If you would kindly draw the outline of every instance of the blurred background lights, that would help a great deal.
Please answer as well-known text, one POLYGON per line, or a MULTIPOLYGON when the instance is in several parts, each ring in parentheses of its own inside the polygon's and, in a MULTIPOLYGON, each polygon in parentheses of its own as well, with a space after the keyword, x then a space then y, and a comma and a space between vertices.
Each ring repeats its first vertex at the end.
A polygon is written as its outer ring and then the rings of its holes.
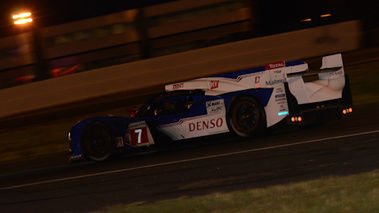
POLYGON ((322 18, 330 17, 332 15, 330 14, 324 14, 319 16, 322 18))
POLYGON ((20 24, 24 24, 32 22, 34 20, 31 17, 31 13, 29 12, 24 12, 26 13, 22 13, 15 15, 12 16, 15 21, 14 20, 14 24, 18 25, 20 24))
POLYGON ((313 19, 307 18, 309 19, 304 19, 300 21, 302 22, 309 22, 313 19))
POLYGON ((13 19, 18 19, 28 17, 32 16, 31 15, 31 13, 29 12, 24 12, 26 13, 16 14, 18 15, 13 15, 13 19))

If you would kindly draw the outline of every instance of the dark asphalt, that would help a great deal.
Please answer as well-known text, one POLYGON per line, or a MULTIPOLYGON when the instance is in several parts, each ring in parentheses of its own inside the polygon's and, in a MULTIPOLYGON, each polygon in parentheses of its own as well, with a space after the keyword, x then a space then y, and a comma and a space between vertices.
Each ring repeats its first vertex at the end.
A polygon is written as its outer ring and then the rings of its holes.
POLYGON ((86 212, 121 203, 152 202, 159 200, 188 196, 202 195, 214 192, 228 192, 308 180, 329 176, 341 176, 370 171, 379 168, 379 126, 377 106, 362 108, 350 119, 330 122, 318 127, 307 129, 286 128, 282 126, 275 128, 271 134, 254 140, 244 140, 231 137, 226 135, 190 141, 175 146, 169 150, 159 151, 127 157, 104 163, 81 163, 72 165, 62 164, 13 173, 3 174, 0 178, 0 212, 59 212, 86 212))

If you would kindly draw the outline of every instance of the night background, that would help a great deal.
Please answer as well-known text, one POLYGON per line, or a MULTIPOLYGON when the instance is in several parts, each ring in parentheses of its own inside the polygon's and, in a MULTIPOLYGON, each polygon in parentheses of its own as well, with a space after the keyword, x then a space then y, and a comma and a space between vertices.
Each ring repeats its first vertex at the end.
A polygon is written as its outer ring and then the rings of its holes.
POLYGON ((153 205, 148 212, 248 212, 252 210, 266 212, 378 212, 379 172, 379 15, 376 0, 162 0, 0 0, 0 212, 86 212, 100 211, 130 205, 130 212, 153 205), (31 11, 33 22, 15 26, 11 15, 31 11), (238 128, 237 123, 253 126, 245 131, 238 128), (172 203, 164 210, 160 204, 171 199, 172 203), (271 66, 280 68, 267 70, 271 66))
MULTIPOLYGON (((329 22, 336 22, 355 19, 361 19, 365 20, 365 27, 374 27, 378 25, 378 20, 377 9, 373 0, 362 1, 346 0, 323 1, 315 0, 309 0, 305 1, 299 0, 286 1, 280 0, 273 0, 259 1, 253 1, 252 11, 257 14, 262 30, 266 32, 262 34, 269 34, 296 29, 300 26, 299 19, 303 18, 318 17, 320 13, 330 13, 334 15, 329 22)), ((70 0, 60 1, 38 0, 34 1, 20 0, 15 0, 11 1, 0 1, 0 37, 12 35, 18 33, 13 25, 12 14, 27 10, 32 11, 33 17, 33 24, 39 27, 43 27, 55 25, 123 11, 130 9, 173 1, 174 0, 151 0, 137 1, 129 0, 125 1, 113 0, 102 0, 98 1, 84 0, 70 0)), ((308 24, 313 26, 326 24, 315 18, 313 22, 308 24)))
POLYGON ((68 0, 60 1, 38 0, 33 1, 23 0, 5 0, 0 2, 0 37, 8 36, 16 33, 13 24, 12 15, 27 10, 32 12, 33 16, 33 25, 37 24, 40 27, 45 27, 89 18, 99 16, 105 15, 139 7, 147 6, 170 1, 171 0, 150 0, 138 1, 128 0, 124 1, 116 0, 100 0, 96 1, 90 0, 68 0))

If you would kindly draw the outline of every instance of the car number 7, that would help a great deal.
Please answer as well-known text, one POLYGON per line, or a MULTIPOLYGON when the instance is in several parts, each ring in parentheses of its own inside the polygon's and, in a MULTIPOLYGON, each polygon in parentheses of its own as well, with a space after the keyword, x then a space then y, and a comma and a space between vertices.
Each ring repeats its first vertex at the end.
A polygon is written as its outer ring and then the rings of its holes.
POLYGON ((134 132, 138 134, 138 139, 137 143, 140 144, 141 142, 141 136, 143 131, 141 130, 143 129, 135 129, 134 132))
POLYGON ((131 137, 131 141, 133 145, 143 144, 144 143, 148 143, 149 141, 146 127, 142 127, 142 128, 135 129, 130 131, 131 137))

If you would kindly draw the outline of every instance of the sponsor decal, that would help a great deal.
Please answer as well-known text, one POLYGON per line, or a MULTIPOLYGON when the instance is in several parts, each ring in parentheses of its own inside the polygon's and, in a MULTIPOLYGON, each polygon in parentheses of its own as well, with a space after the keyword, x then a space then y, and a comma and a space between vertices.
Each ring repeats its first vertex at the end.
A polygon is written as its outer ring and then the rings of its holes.
POLYGON ((258 84, 260 81, 261 77, 260 76, 256 76, 255 79, 255 84, 258 84))
POLYGON ((173 84, 173 90, 183 88, 184 84, 185 83, 176 83, 178 84, 173 84))
POLYGON ((274 69, 285 67, 285 61, 281 61, 279 62, 271 63, 266 65, 265 68, 265 70, 269 70, 274 69))
POLYGON ((213 89, 215 89, 219 87, 219 81, 218 80, 216 81, 210 81, 210 87, 211 91, 213 89))
POLYGON ((221 118, 216 118, 218 119, 213 119, 191 123, 188 124, 189 130, 190 132, 197 131, 205 130, 210 129, 221 127, 223 126, 224 120, 221 118))
POLYGON ((337 76, 338 75, 342 75, 343 74, 342 70, 340 70, 335 72, 334 72, 329 75, 329 77, 337 76))
POLYGON ((279 98, 275 100, 278 104, 281 103, 281 102, 286 100, 286 98, 279 98))
POLYGON ((276 97, 274 98, 281 98, 285 97, 285 94, 279 94, 274 96, 276 97))
POLYGON ((70 156, 70 160, 76 160, 84 158, 83 157, 83 155, 79 154, 80 155, 76 155, 70 156))
POLYGON ((118 137, 115 139, 116 145, 116 147, 123 147, 124 145, 123 138, 122 137, 118 137))
POLYGON ((220 112, 224 111, 224 100, 222 99, 218 99, 220 100, 210 101, 206 102, 207 113, 209 114, 214 113, 220 112))
POLYGON ((129 129, 141 127, 147 126, 146 125, 145 121, 140 121, 138 122, 130 123, 129 125, 129 129))
POLYGON ((278 94, 279 93, 283 93, 284 91, 285 90, 280 87, 279 87, 277 88, 276 89, 276 93, 278 94))
POLYGON ((266 86, 273 86, 273 85, 286 82, 286 80, 284 79, 280 79, 278 80, 274 80, 266 81, 266 86))

